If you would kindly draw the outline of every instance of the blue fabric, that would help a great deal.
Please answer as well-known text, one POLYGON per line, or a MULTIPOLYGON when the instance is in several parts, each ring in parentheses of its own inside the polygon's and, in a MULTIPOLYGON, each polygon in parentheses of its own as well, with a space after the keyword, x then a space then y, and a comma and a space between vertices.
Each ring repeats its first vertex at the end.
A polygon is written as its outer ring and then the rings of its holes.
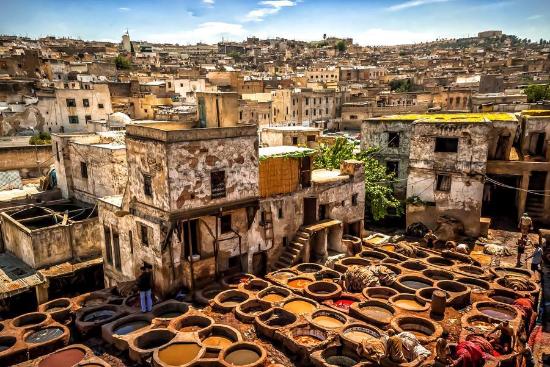
POLYGON ((141 311, 144 312, 150 312, 152 309, 152 297, 151 290, 146 290, 148 291, 140 291, 140 297, 141 311))

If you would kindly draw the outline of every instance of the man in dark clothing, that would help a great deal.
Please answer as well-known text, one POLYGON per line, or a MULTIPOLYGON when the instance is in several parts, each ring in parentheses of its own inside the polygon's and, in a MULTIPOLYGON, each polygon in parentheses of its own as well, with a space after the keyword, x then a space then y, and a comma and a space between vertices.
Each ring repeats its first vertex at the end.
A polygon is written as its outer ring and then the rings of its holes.
POLYGON ((140 295, 141 310, 143 313, 152 311, 152 275, 150 266, 145 265, 140 268, 142 272, 137 280, 137 284, 140 295))

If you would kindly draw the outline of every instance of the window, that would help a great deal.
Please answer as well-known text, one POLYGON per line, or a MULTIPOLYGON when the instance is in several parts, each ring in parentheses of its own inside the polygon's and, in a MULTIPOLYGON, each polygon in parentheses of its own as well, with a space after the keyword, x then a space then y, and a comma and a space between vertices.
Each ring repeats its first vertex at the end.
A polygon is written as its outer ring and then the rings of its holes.
POLYGON ((356 115, 350 115, 350 119, 353 120, 358 119, 358 116, 356 115))
POLYGON ((352 200, 352 206, 357 206, 358 204, 358 194, 356 193, 355 192, 352 196, 351 202, 352 200))
POLYGON ((306 105, 309 105, 309 99, 307 96, 305 99, 306 105))
POLYGON ((143 246, 149 246, 149 231, 147 226, 143 224, 140 223, 139 226, 140 232, 141 242, 143 246))
POLYGON ((105 249, 106 259, 107 263, 111 264, 113 263, 112 252, 110 229, 108 226, 104 226, 105 249))
POLYGON ((329 109, 327 107, 325 110, 325 114, 328 114, 329 113, 329 109))
POLYGON ((322 204, 324 205, 319 205, 319 220, 322 220, 327 219, 328 205, 326 204, 322 204))
POLYGON ((211 199, 220 198, 224 198, 226 195, 225 171, 212 171, 210 175, 211 177, 211 199))
POLYGON ((99 102, 98 107, 99 109, 103 109, 104 108, 104 104, 100 103, 99 102))
POLYGON ((437 175, 437 179, 436 190, 438 191, 449 192, 451 188, 451 176, 447 175, 439 174, 441 175, 437 175))
POLYGON ((66 103, 67 107, 76 107, 76 100, 74 99, 66 99, 66 103))
POLYGON ((91 115, 85 115, 85 119, 86 125, 90 120, 91 122, 91 115))
POLYGON ((298 137, 292 137, 292 145, 298 145, 298 137))
POLYGON ((79 119, 78 116, 76 116, 72 115, 74 116, 69 116, 69 123, 72 124, 77 124, 79 123, 79 119))
POLYGON ((133 234, 131 230, 128 231, 129 245, 130 249, 130 253, 133 254, 133 234))
POLYGON ((233 268, 240 267, 241 263, 241 259, 239 255, 235 255, 237 256, 230 257, 228 261, 228 268, 233 268))
POLYGON ((398 176, 399 170, 399 162, 397 161, 387 161, 386 164, 386 170, 388 174, 391 173, 395 174, 396 178, 398 176))
MULTIPOLYGON (((68 83, 64 83, 64 89, 69 89, 69 84, 68 83)), ((61 79, 61 76, 59 76, 59 79, 61 79)))
POLYGON ((88 170, 87 163, 85 162, 81 162, 80 165, 81 177, 84 178, 88 178, 88 170))
POLYGON ((89 101, 88 99, 83 99, 83 105, 84 107, 88 107, 90 106, 89 101))
POLYGON ((435 143, 435 152, 443 152, 456 153, 458 150, 458 138, 445 138, 437 137, 435 143))
POLYGON ((400 134, 397 132, 389 132, 388 135, 388 147, 393 148, 398 148, 400 144, 400 134))
POLYGON ((119 235, 118 233, 113 231, 112 235, 113 237, 114 260, 114 264, 116 269, 121 270, 121 261, 120 248, 119 235))
POLYGON ((242 120, 243 116, 243 111, 239 111, 239 120, 242 120))
POLYGON ((144 194, 147 196, 151 197, 152 195, 152 177, 149 175, 144 174, 143 176, 144 194))
POLYGON ((281 219, 283 218, 283 208, 281 207, 279 208, 278 209, 278 218, 281 219))
POLYGON ((222 234, 227 233, 232 231, 232 225, 231 214, 227 214, 220 217, 220 229, 222 234))
POLYGON ((315 142, 316 140, 316 136, 314 135, 308 135, 307 138, 307 142, 315 142))

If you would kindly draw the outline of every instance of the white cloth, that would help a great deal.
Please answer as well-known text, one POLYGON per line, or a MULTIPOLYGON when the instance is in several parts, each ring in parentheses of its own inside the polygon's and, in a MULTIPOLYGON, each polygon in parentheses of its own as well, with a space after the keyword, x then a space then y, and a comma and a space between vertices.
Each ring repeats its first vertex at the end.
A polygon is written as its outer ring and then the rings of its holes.
POLYGON ((403 352, 406 358, 409 362, 414 360, 420 356, 429 357, 431 354, 431 352, 423 346, 421 344, 414 334, 407 332, 402 332, 397 335, 401 338, 403 347, 403 352))

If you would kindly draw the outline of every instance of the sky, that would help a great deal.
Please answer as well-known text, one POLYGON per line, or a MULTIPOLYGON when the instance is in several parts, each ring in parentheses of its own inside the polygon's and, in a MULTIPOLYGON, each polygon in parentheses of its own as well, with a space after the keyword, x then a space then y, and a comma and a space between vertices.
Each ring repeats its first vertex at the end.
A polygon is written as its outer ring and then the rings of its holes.
POLYGON ((193 44, 198 42, 215 43, 223 39, 237 41, 253 35, 261 38, 276 37, 308 41, 323 39, 323 35, 339 37, 352 37, 359 45, 387 45, 404 44, 428 41, 440 38, 453 38, 475 36, 479 31, 495 29, 524 38, 535 40, 550 39, 550 0, 192 0, 0 0, 0 8, 3 14, 0 23, 0 34, 14 34, 34 38, 50 35, 93 40, 120 42, 121 36, 127 29, 132 40, 185 44, 193 44))

